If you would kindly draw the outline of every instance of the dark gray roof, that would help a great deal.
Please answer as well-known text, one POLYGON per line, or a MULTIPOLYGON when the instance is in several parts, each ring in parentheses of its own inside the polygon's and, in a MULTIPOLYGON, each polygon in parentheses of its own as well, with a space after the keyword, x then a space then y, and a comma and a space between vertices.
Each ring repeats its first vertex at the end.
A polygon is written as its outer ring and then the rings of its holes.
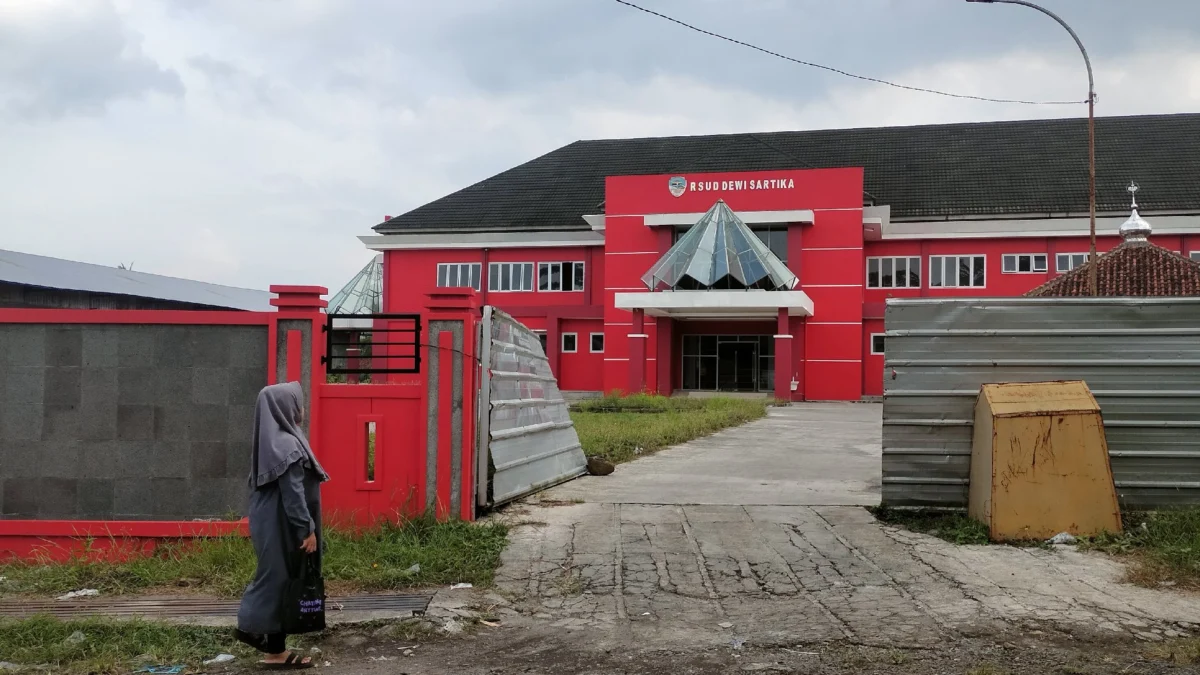
MULTIPOLYGON (((891 205, 891 218, 937 218, 981 215, 1082 213, 1087 211, 1087 119, 1047 120, 609 140, 578 141, 375 226, 378 233, 456 229, 491 230, 587 230, 581 215, 603 213, 605 176, 861 166, 865 168, 865 204, 891 205)), ((1097 118, 1096 127, 1098 211, 1125 211, 1129 202, 1125 187, 1134 179, 1143 187, 1142 210, 1200 210, 1200 114, 1184 114, 1097 118)))
POLYGON ((170 301, 217 308, 254 311, 274 311, 269 301, 275 296, 269 292, 225 286, 98 265, 4 250, 0 250, 0 281, 27 286, 120 295, 170 301))

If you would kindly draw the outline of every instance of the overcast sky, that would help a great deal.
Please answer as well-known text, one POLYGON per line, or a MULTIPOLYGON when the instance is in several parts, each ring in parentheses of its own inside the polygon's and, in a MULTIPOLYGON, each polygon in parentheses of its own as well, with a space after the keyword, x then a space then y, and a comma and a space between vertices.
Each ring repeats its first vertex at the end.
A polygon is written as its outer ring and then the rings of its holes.
MULTIPOLYGON (((272 283, 317 283, 337 290, 371 257, 357 239, 386 214, 398 214, 577 139, 910 124, 1086 115, 1085 106, 1039 107, 962 101, 890 89, 799 66, 692 32, 607 0, 0 0, 0 247, 109 265, 133 262, 134 269, 260 289, 272 283)), ((1084 100, 1087 82, 1080 56, 1067 34, 1047 17, 1018 6, 968 4, 959 0, 641 0, 639 4, 788 55, 903 83, 992 97, 1084 100)), ((1074 26, 1089 50, 1096 70, 1099 115, 1200 111, 1200 3, 1195 0, 1043 0, 1074 26)))

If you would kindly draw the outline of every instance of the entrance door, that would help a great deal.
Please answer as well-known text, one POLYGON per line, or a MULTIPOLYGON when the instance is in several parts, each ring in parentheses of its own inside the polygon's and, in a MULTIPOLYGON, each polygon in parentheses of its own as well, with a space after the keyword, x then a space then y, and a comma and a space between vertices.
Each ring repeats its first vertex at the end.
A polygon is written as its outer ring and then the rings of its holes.
POLYGON ((718 389, 722 391, 756 391, 757 342, 737 341, 739 342, 719 342, 718 347, 718 366, 717 371, 718 389))

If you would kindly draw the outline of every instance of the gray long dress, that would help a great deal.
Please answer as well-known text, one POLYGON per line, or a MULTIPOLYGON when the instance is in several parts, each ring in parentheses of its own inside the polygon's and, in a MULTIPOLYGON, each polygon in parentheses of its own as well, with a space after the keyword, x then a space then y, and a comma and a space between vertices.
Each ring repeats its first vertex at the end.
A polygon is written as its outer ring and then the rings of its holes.
POLYGON ((329 478, 317 460, 300 426, 302 410, 302 389, 296 382, 267 386, 259 394, 256 409, 252 466, 249 481, 251 491, 248 511, 250 535, 257 559, 257 568, 254 578, 245 591, 238 613, 238 628, 248 633, 259 634, 282 633, 282 614, 284 595, 290 579, 288 562, 298 571, 307 554, 300 550, 301 542, 311 533, 317 534, 317 563, 319 569, 323 547, 320 518, 320 483, 329 478))
POLYGON ((282 632, 282 601, 289 578, 286 556, 293 556, 293 565, 301 564, 305 554, 299 550, 302 541, 311 531, 318 534, 318 564, 322 548, 320 516, 320 475, 305 465, 305 460, 298 460, 276 481, 253 491, 250 496, 249 511, 250 534, 258 562, 255 577, 245 591, 238 613, 238 628, 249 633, 266 634, 282 632))

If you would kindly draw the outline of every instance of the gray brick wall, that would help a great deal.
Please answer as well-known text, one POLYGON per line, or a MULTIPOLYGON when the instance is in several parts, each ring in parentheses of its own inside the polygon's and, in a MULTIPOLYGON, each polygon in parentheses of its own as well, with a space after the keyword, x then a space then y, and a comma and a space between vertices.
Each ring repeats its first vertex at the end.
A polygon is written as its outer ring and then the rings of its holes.
POLYGON ((30 325, 0 324, 0 518, 131 519, 163 520, 224 516, 245 511, 254 407, 257 392, 266 384, 268 347, 266 327, 125 325, 30 325))

